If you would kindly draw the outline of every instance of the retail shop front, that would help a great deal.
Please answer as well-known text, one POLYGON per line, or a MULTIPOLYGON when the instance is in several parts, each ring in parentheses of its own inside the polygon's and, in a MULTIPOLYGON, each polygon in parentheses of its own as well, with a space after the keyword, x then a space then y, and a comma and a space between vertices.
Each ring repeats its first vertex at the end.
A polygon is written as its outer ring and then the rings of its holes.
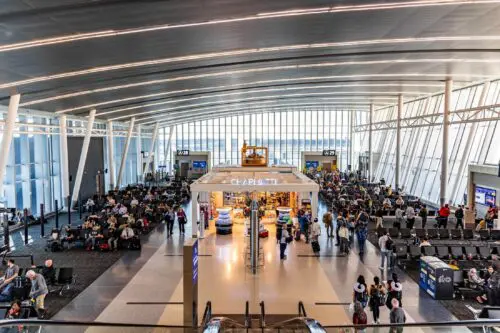
MULTIPOLYGON (((317 217, 319 186, 303 174, 297 171, 295 167, 216 167, 191 185, 192 199, 192 216, 202 217, 202 226, 209 215, 216 221, 216 229, 219 234, 231 233, 233 224, 245 224, 248 220, 250 203, 252 198, 258 199, 260 222, 266 224, 284 223, 286 218, 295 216, 298 210, 303 207, 310 210, 313 218, 317 217)), ((193 236, 203 238, 204 228, 198 229, 196 223, 201 219, 192 219, 193 236)))

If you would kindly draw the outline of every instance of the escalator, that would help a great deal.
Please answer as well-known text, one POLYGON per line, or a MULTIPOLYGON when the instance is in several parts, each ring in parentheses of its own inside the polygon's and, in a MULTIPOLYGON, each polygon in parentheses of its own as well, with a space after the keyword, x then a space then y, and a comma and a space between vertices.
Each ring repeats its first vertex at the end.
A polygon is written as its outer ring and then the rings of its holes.
POLYGON ((325 333, 324 329, 318 321, 308 317, 304 306, 302 302, 298 302, 298 313, 294 315, 266 315, 265 306, 265 302, 260 302, 260 315, 253 315, 249 313, 249 303, 247 300, 244 315, 212 315, 211 301, 207 303, 202 321, 202 326, 203 333, 230 332, 247 332, 251 331, 258 332, 269 332, 277 330, 284 333, 298 333, 302 332, 307 333, 325 333))

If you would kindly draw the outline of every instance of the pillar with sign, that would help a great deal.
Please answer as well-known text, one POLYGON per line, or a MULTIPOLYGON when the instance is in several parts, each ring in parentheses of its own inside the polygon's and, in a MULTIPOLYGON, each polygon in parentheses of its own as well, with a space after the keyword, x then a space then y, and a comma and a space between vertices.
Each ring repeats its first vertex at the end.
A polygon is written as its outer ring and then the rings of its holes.
POLYGON ((199 276, 198 263, 198 239, 191 239, 186 241, 183 247, 183 320, 184 326, 190 326, 194 328, 198 326, 198 280, 199 276))

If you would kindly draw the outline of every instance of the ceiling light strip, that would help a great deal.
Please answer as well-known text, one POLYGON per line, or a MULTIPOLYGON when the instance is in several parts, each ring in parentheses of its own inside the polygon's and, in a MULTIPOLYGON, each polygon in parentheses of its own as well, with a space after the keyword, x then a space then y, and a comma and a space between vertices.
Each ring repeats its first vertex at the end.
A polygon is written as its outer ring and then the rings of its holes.
POLYGON ((362 5, 340 6, 336 6, 302 9, 294 9, 290 10, 265 13, 260 13, 248 16, 233 18, 216 19, 207 21, 176 24, 165 24, 161 25, 132 28, 119 30, 110 29, 101 31, 46 38, 0 46, 0 52, 5 52, 43 46, 73 42, 84 40, 100 38, 113 37, 166 30, 233 23, 260 20, 275 19, 284 17, 325 14, 332 14, 346 12, 371 11, 380 10, 389 10, 422 7, 440 6, 476 5, 500 3, 500 0, 430 0, 426 1, 412 1, 385 3, 377 3, 362 5))

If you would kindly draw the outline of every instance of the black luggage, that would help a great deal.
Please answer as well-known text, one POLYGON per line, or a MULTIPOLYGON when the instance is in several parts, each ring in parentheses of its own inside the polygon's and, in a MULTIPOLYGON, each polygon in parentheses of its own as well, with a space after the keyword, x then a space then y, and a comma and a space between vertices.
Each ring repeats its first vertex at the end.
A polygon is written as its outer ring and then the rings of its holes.
POLYGON ((315 241, 310 242, 312 243, 311 244, 313 252, 317 253, 320 252, 320 246, 318 242, 318 241, 313 240, 315 241))
POLYGON ((296 230, 295 233, 295 241, 300 241, 301 237, 301 233, 300 230, 296 230))
POLYGON ((141 245, 140 240, 138 237, 134 237, 130 239, 129 238, 129 242, 128 249, 133 250, 139 250, 141 249, 141 245))

